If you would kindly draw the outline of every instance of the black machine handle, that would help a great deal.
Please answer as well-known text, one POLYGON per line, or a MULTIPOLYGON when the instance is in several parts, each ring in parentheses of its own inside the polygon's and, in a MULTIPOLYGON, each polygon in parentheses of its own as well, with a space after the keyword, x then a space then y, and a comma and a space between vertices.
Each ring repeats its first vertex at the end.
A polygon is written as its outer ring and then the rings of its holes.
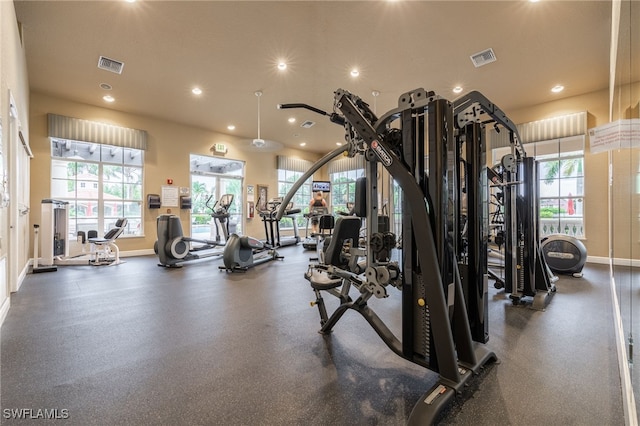
POLYGON ((279 109, 291 109, 300 108, 307 109, 314 112, 324 116, 328 116, 330 121, 337 124, 341 125, 345 125, 345 119, 340 115, 336 113, 332 113, 330 114, 318 108, 302 103, 290 103, 288 104, 278 104, 277 107, 279 109))
MULTIPOLYGON (((275 220, 280 220, 284 214, 286 216, 286 207, 289 203, 297 191, 304 183, 308 179, 319 169, 334 158, 348 150, 348 145, 344 145, 334 150, 327 154, 318 161, 301 177, 295 182, 293 186, 285 196, 282 201, 282 203, 279 207, 275 216, 275 220)), ((287 104, 277 104, 278 109, 290 109, 301 108, 310 110, 324 116, 328 116, 331 122, 344 126, 346 122, 344 117, 339 114, 335 113, 330 114, 318 108, 302 103, 291 103, 287 104)))

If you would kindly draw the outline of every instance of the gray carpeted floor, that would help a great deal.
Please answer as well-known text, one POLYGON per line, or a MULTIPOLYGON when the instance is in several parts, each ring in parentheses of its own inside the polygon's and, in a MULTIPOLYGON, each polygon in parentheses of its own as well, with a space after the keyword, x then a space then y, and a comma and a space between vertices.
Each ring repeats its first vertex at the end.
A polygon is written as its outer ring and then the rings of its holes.
MULTIPOLYGON (((303 276, 310 255, 300 247, 288 247, 281 250, 286 259, 261 265, 241 275, 218 271, 219 260, 199 261, 171 271, 157 266, 155 257, 128 258, 124 264, 108 267, 75 266, 59 268, 58 272, 28 275, 20 291, 12 296, 11 310, 1 330, 1 402, 4 424, 10 424, 6 409, 65 409, 70 419, 56 421, 61 424, 88 425, 256 425, 403 424, 417 400, 436 381, 436 375, 393 354, 357 312, 347 312, 330 336, 320 336, 318 312, 308 304, 315 297, 303 276)), ((499 290, 490 289, 490 347, 501 360, 484 371, 476 389, 462 405, 454 404, 442 423, 472 425, 624 425, 607 268, 589 264, 583 279, 561 278, 557 293, 544 313, 514 306, 499 290)), ((369 303, 394 331, 399 331, 400 292, 390 288, 391 297, 369 303)), ((40 424, 40 420, 14 422, 40 424)))

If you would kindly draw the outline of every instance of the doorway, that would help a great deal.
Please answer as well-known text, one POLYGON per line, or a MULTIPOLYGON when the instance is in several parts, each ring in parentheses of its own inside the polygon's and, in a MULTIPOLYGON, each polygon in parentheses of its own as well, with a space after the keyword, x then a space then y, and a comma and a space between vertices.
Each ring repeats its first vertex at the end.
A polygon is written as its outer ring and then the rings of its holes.
POLYGON ((243 234, 243 204, 242 193, 245 165, 243 161, 207 156, 191 154, 190 159, 192 208, 191 209, 191 238, 216 240, 216 235, 224 236, 220 224, 213 220, 211 214, 217 203, 224 194, 233 194, 233 200, 229 208, 229 233, 243 234))

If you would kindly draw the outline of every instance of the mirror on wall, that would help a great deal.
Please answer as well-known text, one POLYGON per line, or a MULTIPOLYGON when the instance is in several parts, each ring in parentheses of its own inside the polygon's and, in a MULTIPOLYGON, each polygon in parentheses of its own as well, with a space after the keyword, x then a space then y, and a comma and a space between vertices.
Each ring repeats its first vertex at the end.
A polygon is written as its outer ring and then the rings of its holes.
MULTIPOLYGON (((617 297, 619 315, 622 325, 622 338, 628 365, 621 365, 622 372, 629 374, 636 406, 630 400, 627 413, 638 412, 640 407, 640 369, 632 367, 639 355, 634 354, 634 330, 640 329, 640 136, 631 136, 627 147, 609 151, 609 208, 611 283, 617 297)), ((621 122, 621 132, 640 127, 640 33, 637 29, 637 22, 640 22, 640 2, 628 1, 620 4, 620 17, 618 37, 612 40, 612 45, 617 44, 614 78, 611 93, 610 117, 612 122, 621 122)), ((623 375, 623 392, 625 391, 624 374, 623 375)))

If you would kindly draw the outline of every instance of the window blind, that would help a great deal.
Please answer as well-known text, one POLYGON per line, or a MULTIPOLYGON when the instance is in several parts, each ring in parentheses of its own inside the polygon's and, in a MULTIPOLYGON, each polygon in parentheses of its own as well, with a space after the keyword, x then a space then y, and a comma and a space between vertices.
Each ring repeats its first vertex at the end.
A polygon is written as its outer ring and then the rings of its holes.
POLYGON ((345 157, 331 161, 327 166, 329 174, 334 173, 343 172, 365 168, 365 163, 364 156, 360 155, 351 158, 345 157))
POLYGON ((147 131, 128 128, 97 122, 48 113, 48 136, 63 139, 113 145, 122 147, 146 150, 147 146, 147 131))
MULTIPOLYGON (((560 138, 574 136, 583 135, 587 133, 587 111, 530 122, 516 125, 523 144, 560 138)), ((490 129, 488 133, 489 145, 491 149, 509 146, 510 142, 508 132, 503 129, 499 134, 494 129, 490 129)))
POLYGON ((277 156, 277 169, 287 170, 297 172, 303 173, 307 171, 313 164, 312 162, 307 160, 295 158, 284 156, 277 156))

